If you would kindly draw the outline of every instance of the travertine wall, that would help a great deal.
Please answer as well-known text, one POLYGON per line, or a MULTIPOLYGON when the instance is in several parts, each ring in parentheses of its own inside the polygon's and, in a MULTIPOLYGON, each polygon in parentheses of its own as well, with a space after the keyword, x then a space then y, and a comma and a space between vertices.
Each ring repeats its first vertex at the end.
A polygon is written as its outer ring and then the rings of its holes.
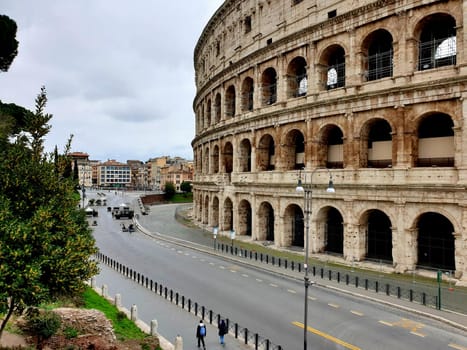
MULTIPOLYGON (((391 239, 392 251, 388 264, 397 272, 416 269, 420 263, 418 222, 428 213, 435 213, 447 219, 452 227, 455 276, 462 282, 467 281, 467 218, 465 190, 467 182, 467 131, 464 125, 466 114, 466 40, 463 29, 466 4, 462 1, 302 1, 296 3, 292 0, 249 1, 233 0, 225 2, 208 23, 197 44, 194 57, 197 91, 194 103, 196 118, 196 134, 192 143, 195 156, 195 218, 207 225, 216 226, 226 234, 233 229, 239 235, 251 236, 252 240, 268 240, 268 232, 272 232, 273 244, 279 247, 303 243, 295 236, 303 230, 304 206, 303 195, 295 192, 300 167, 304 167, 301 177, 314 185, 310 226, 310 252, 318 254, 326 252, 329 208, 337 210, 342 218, 342 258, 349 262, 369 259, 368 217, 375 211, 384 213, 390 222, 391 239), (452 62, 433 59, 439 66, 421 69, 421 42, 432 17, 455 24, 455 54, 448 57, 452 62), (436 154, 442 139, 423 138, 432 148, 421 149, 425 120, 438 115, 450 131, 442 140, 453 147, 446 158, 427 166, 424 153, 436 154), (391 37, 391 61, 380 60, 390 71, 371 71, 370 52, 375 42, 391 37), (337 86, 330 85, 329 74, 334 58, 345 61, 345 73, 337 86), (298 70, 294 70, 297 62, 305 62, 307 90, 304 94, 297 90, 298 70), (322 167, 330 167, 336 190, 335 195, 323 191, 329 178, 327 170, 314 170, 322 167), (272 68, 276 74, 273 100, 264 98, 271 90, 266 72, 272 68), (331 157, 331 133, 338 129, 342 140, 331 157), (380 154, 391 155, 389 159, 372 159, 372 146, 382 147, 380 154), (389 139, 378 140, 382 125, 390 129, 389 139), (249 93, 252 98, 252 106, 244 104, 249 93), (254 83, 246 89, 248 79, 254 83)), ((431 123, 427 130, 437 129, 438 124, 431 123)))

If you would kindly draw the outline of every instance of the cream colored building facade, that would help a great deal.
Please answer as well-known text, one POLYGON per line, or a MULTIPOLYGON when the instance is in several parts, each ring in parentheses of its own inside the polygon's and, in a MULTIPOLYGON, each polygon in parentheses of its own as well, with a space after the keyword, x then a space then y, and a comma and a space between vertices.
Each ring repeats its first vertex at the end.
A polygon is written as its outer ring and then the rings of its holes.
POLYGON ((294 190, 299 176, 312 190, 310 229, 310 253, 327 255, 348 262, 381 262, 396 272, 452 270, 460 283, 467 283, 467 127, 465 123, 467 115, 467 39, 463 32, 466 21, 467 1, 405 1, 259 0, 226 0, 209 21, 199 39, 194 53, 197 93, 193 104, 196 117, 196 135, 192 142, 195 166, 193 186, 195 219, 226 234, 233 230, 245 239, 270 242, 277 247, 304 246, 304 196, 294 190), (324 191, 331 172, 336 191, 333 195, 324 191))

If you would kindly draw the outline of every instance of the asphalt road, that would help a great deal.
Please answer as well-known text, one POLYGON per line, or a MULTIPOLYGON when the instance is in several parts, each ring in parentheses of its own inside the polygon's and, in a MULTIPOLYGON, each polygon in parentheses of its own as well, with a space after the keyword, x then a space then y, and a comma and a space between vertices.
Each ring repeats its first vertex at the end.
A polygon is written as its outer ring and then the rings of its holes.
MULTIPOLYGON (((95 237, 101 252, 136 270, 151 279, 168 287, 241 325, 280 345, 285 349, 303 349, 303 286, 303 282, 285 278, 208 254, 149 237, 137 232, 130 234, 121 231, 120 224, 128 225, 129 220, 114 220, 105 208, 99 208, 98 225, 95 229, 95 237)), ((310 287, 308 349, 467 349, 466 334, 430 319, 424 319, 405 312, 318 287, 310 287)), ((190 237, 190 229, 180 225, 173 218, 174 206, 162 206, 152 208, 151 218, 158 232, 184 238, 190 237)), ((110 280, 109 285, 117 285, 133 295, 140 294, 134 302, 144 310, 150 310, 145 306, 156 302, 152 298, 161 298, 156 295, 134 293, 142 287, 130 284, 121 285, 124 278, 104 268, 100 280, 104 277, 110 280)), ((107 193, 108 206, 133 199, 107 193)), ((189 338, 194 331, 179 323, 189 338)), ((152 317, 144 313, 139 316, 148 324, 152 317)), ((209 240, 209 235, 197 238, 209 240)), ((173 333, 168 338, 173 339, 173 333)))

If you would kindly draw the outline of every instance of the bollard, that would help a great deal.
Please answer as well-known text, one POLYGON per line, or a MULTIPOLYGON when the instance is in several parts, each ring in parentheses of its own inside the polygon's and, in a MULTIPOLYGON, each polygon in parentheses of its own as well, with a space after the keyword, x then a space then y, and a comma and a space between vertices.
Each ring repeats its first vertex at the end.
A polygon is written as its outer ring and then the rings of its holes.
POLYGON ((183 340, 181 336, 179 335, 178 334, 175 340, 174 350, 183 350, 183 340))
POLYGON ((137 312, 137 308, 136 304, 133 304, 131 307, 131 319, 132 321, 136 321, 138 318, 137 312))
POLYGON ((97 278, 93 277, 91 279, 91 287, 93 290, 96 286, 96 279, 97 278))
POLYGON ((151 320, 150 331, 151 336, 156 336, 158 333, 158 321, 154 319, 155 320, 151 320))
POLYGON ((121 303, 121 294, 117 293, 115 296, 114 302, 116 307, 119 308, 120 308, 122 304, 121 303))
POLYGON ((105 283, 103 286, 102 284, 102 296, 106 298, 108 295, 108 287, 105 283))

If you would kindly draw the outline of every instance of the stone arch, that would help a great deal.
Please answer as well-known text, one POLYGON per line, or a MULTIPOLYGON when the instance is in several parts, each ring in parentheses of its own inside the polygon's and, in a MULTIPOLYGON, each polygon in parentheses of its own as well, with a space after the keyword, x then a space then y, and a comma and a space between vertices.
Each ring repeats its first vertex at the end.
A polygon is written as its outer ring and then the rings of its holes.
POLYGON ((252 236, 252 210, 250 202, 244 199, 242 200, 241 200, 238 206, 238 234, 242 236, 252 236))
POLYGON ((417 265, 421 267, 435 268, 449 270, 456 270, 455 261, 455 246, 454 227, 451 221, 443 215, 436 212, 425 212, 418 217, 416 221, 416 225, 418 233, 417 238, 418 256, 417 265))
POLYGON ((262 73, 261 80, 261 89, 262 105, 269 105, 273 104, 277 102, 277 74, 275 68, 269 67, 262 73))
POLYGON ((254 81, 251 77, 247 77, 243 80, 241 94, 242 104, 241 102, 242 107, 242 111, 246 112, 247 111, 252 111, 254 106, 254 81))
POLYGON ((298 56, 291 60, 287 68, 287 97, 290 98, 304 96, 307 94, 308 86, 307 68, 307 64, 306 60, 302 56, 298 56))
POLYGON ((226 118, 231 118, 235 116, 236 112, 236 95, 235 88, 233 85, 229 85, 225 93, 225 114, 226 118))
POLYGON ((223 157, 223 162, 225 173, 229 174, 232 173, 233 169, 233 146, 231 142, 226 142, 224 146, 222 157, 223 157))
POLYGON ((269 171, 275 169, 275 145, 274 138, 269 134, 264 134, 260 139, 256 148, 256 168, 260 171, 269 171))
POLYGON ((231 231, 234 229, 233 226, 233 219, 234 221, 233 212, 233 204, 232 200, 228 197, 224 200, 223 213, 223 223, 222 230, 225 231, 231 231))
POLYGON ((275 242, 275 219, 274 210, 271 204, 265 201, 260 204, 258 211, 258 240, 263 241, 268 241, 275 242))
POLYGON ((339 210, 331 206, 328 206, 321 209, 318 214, 317 217, 318 230, 322 231, 323 241, 323 250, 328 253, 340 255, 343 255, 344 241, 344 229, 343 224, 344 220, 339 210), (321 228, 321 223, 323 225, 321 228))
POLYGON ((211 165, 211 170, 210 172, 215 174, 219 173, 219 147, 218 145, 214 145, 212 154, 211 159, 212 160, 211 165))
POLYGON ((305 247, 305 225, 304 214, 300 206, 296 204, 291 204, 286 207, 284 214, 284 245, 286 246, 305 247))
POLYGON ((239 149, 239 171, 242 172, 251 172, 251 153, 252 149, 251 144, 249 139, 245 138, 240 142, 239 149))
POLYGON ((363 76, 366 81, 370 81, 393 76, 393 38, 390 32, 385 29, 377 29, 368 35, 362 42, 362 51, 364 54, 363 70, 364 72, 363 76))
POLYGON ((219 198, 216 196, 215 195, 212 201, 211 216, 211 226, 214 227, 219 227, 219 213, 220 215, 219 206, 219 198))
POLYGON ((417 135, 418 143, 413 151, 416 160, 414 164, 418 167, 438 166, 443 167, 453 167, 455 157, 453 121, 449 115, 442 113, 430 113, 423 116, 418 120, 417 135))
POLYGON ((393 262, 392 249, 392 226, 390 218, 383 211, 376 209, 370 209, 363 214, 360 220, 360 225, 365 228, 366 259, 371 260, 375 260, 387 262, 393 262))
POLYGON ((209 99, 207 100, 206 109, 206 119, 209 127, 210 126, 212 122, 211 118, 212 116, 211 107, 211 99, 209 99))
POLYGON ((418 40, 418 70, 423 70, 436 68, 456 64, 457 52, 456 19, 449 14, 445 13, 433 13, 420 20, 415 27, 415 31, 414 35, 418 40))
POLYGON ((365 123, 362 127, 360 137, 360 167, 367 167, 384 168, 392 165, 392 130, 391 126, 387 120, 380 118, 372 118, 365 123))
POLYGON ((204 200, 203 217, 202 223, 204 224, 208 224, 209 222, 209 207, 210 209, 209 201, 209 197, 210 196, 206 195, 204 200))
POLYGON ((281 144, 282 149, 281 156, 285 166, 285 170, 295 170, 304 168, 306 159, 305 158, 305 140, 304 135, 301 130, 297 129, 293 129, 288 131, 283 140, 281 144))
POLYGON ((324 89, 333 89, 345 86, 345 76, 346 72, 345 65, 345 50, 342 45, 336 44, 332 44, 324 49, 320 57, 319 61, 321 69, 320 72, 320 81, 324 89))
POLYGON ((318 155, 318 162, 319 166, 329 168, 343 168, 344 164, 343 146, 344 138, 343 132, 339 126, 334 124, 327 124, 320 130, 319 135, 319 147, 317 151, 318 155))
POLYGON ((210 158, 209 160, 210 154, 210 150, 208 146, 206 146, 205 149, 203 161, 203 167, 202 165, 203 171, 201 172, 208 174, 210 171, 210 158))
POLYGON ((221 94, 219 93, 217 93, 215 97, 214 106, 214 120, 215 124, 218 124, 220 122, 221 118, 221 94))

